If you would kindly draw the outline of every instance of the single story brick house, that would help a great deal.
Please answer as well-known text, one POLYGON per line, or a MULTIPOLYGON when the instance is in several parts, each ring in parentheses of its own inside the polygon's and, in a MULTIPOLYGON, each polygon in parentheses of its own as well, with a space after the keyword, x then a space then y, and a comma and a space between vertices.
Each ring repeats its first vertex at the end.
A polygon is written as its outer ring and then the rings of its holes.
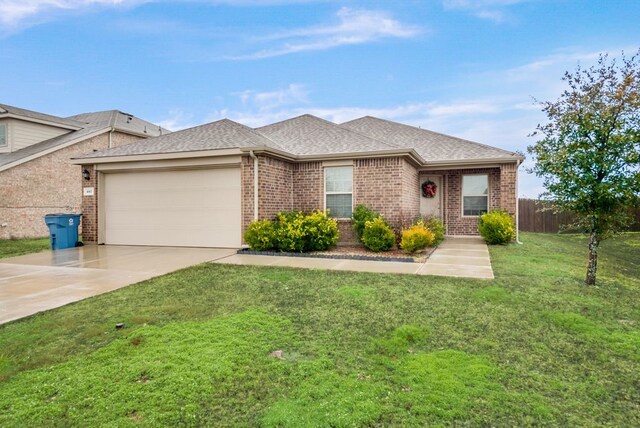
POLYGON ((410 126, 368 116, 338 125, 308 114, 258 128, 251 128, 227 119, 75 158, 73 162, 91 174, 85 185, 82 209, 84 219, 82 232, 85 240, 101 244, 224 247, 240 247, 245 227, 253 220, 272 217, 279 211, 329 209, 331 215, 338 218, 342 243, 354 240, 349 219, 355 204, 365 204, 381 213, 396 227, 419 216, 433 215, 442 218, 448 235, 477 235, 478 214, 502 207, 517 218, 517 170, 524 157, 519 154, 410 126), (422 195, 427 184, 430 191, 422 195))
POLYGON ((81 212, 81 177, 77 174, 78 167, 71 163, 69 159, 92 151, 115 147, 168 132, 151 123, 116 110, 80 114, 64 118, 11 106, 0 103, 0 239, 48 236, 48 230, 44 222, 44 215, 48 213, 65 212, 81 212))

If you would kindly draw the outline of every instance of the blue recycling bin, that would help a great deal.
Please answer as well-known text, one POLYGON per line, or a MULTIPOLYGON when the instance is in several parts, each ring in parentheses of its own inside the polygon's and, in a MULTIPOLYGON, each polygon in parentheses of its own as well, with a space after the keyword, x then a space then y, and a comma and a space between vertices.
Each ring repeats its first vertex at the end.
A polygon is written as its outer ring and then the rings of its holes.
POLYGON ((45 220, 50 232, 50 241, 52 250, 71 248, 75 247, 78 241, 78 228, 80 221, 81 214, 45 214, 45 220))

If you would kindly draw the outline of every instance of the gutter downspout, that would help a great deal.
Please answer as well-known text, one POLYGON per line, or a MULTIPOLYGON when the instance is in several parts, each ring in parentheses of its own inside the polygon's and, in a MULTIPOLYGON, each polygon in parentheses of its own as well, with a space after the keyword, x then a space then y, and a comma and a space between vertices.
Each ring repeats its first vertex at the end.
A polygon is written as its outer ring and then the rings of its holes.
POLYGON ((253 169, 254 174, 253 175, 254 181, 253 185, 254 191, 254 220, 258 220, 258 203, 259 199, 258 190, 258 157, 254 154, 253 150, 249 150, 249 154, 253 161, 254 168, 253 169))
POLYGON ((516 243, 520 245, 524 244, 523 243, 519 241, 519 207, 518 184, 518 179, 519 167, 522 162, 523 161, 518 160, 516 165, 515 178, 515 183, 516 211, 516 243))

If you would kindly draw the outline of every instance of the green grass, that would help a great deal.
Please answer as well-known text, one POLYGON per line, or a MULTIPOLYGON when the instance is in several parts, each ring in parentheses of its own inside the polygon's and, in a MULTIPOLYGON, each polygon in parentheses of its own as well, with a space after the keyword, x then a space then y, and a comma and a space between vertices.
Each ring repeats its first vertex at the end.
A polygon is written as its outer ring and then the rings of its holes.
POLYGON ((0 240, 0 258, 12 257, 32 253, 34 253, 46 250, 50 248, 50 243, 49 238, 37 238, 35 239, 30 239, 0 240))
POLYGON ((491 247, 495 281, 217 265, 200 265, 0 327, 0 426, 335 426, 424 426, 463 425, 523 426, 538 425, 583 426, 640 426, 640 234, 625 234, 602 244, 598 288, 582 286, 586 263, 586 239, 572 235, 521 234, 524 245, 491 247), (120 321, 127 326, 120 331, 113 327, 120 321))

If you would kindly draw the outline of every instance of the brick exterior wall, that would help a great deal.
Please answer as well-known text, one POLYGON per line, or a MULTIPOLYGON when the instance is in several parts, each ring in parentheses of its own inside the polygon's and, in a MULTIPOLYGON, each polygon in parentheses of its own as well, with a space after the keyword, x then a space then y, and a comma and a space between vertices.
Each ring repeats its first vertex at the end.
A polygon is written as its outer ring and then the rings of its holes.
POLYGON ((515 214, 515 165, 512 166, 512 174, 506 174, 504 178, 501 172, 503 168, 485 168, 431 171, 429 173, 421 172, 420 177, 421 182, 428 174, 443 175, 443 219, 446 225, 446 233, 450 235, 478 235, 477 226, 478 216, 462 216, 462 176, 469 174, 487 174, 489 178, 489 211, 501 208, 509 210, 509 206, 505 207, 503 203, 509 205, 514 208, 512 214, 515 214), (503 195, 503 189, 512 189, 511 194, 503 195))
MULTIPOLYGON (((259 156, 259 214, 259 218, 273 218, 278 212, 285 211, 290 211, 294 209, 293 196, 293 177, 292 164, 288 162, 265 156, 259 156)), ((296 205, 295 209, 299 209, 296 205)))
MULTIPOLYGON (((80 167, 71 163, 70 158, 108 147, 108 133, 105 133, 0 172, 0 225, 6 224, 5 228, 0 226, 0 239, 39 237, 48 236, 48 229, 44 222, 44 215, 49 213, 70 212, 77 213, 81 210, 83 186, 80 167)), ((112 136, 112 145, 120 145, 138 140, 141 138, 115 132, 112 136)))
POLYGON ((324 170, 321 162, 307 162, 303 163, 298 163, 293 165, 293 197, 295 209, 306 211, 311 211, 324 208, 324 170))

